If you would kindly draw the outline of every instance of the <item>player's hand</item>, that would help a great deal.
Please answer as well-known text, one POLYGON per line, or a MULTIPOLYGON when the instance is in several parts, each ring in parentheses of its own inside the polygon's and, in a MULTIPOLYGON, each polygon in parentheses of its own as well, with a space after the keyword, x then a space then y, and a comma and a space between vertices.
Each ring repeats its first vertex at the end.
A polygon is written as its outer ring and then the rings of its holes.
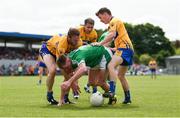
POLYGON ((102 45, 98 42, 95 42, 90 44, 93 46, 98 46, 102 45))
POLYGON ((88 43, 87 42, 83 42, 83 45, 88 45, 88 43))
POLYGON ((110 48, 109 46, 109 49, 113 52, 114 52, 118 49, 114 48, 110 48))
POLYGON ((61 86, 61 90, 65 91, 65 93, 68 89, 69 91, 69 89, 71 85, 72 84, 68 81, 66 81, 62 83, 61 86))
POLYGON ((65 105, 64 98, 66 91, 65 91, 61 89, 61 94, 58 105, 56 106, 62 106, 64 103, 65 105))
POLYGON ((62 106, 64 104, 64 100, 60 100, 58 104, 56 105, 58 106, 62 106))
POLYGON ((58 106, 62 106, 64 103, 64 98, 65 94, 69 91, 70 86, 70 82, 66 81, 62 83, 60 87, 61 87, 61 95, 59 101, 58 106))
POLYGON ((81 93, 80 88, 77 81, 76 81, 72 83, 71 86, 72 89, 74 93, 79 93, 77 94, 81 93))

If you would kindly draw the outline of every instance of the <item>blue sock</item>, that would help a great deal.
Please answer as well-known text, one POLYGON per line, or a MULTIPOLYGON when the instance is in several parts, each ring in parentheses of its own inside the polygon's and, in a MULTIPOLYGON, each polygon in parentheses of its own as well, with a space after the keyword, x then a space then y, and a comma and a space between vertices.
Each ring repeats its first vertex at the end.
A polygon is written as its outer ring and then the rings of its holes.
POLYGON ((114 83, 114 92, 115 94, 116 87, 116 83, 114 83))
POLYGON ((110 88, 109 88, 111 93, 115 93, 115 82, 113 81, 109 81, 110 88))
POLYGON ((93 87, 93 92, 91 93, 96 93, 97 91, 97 87, 93 87))
POLYGON ((69 95, 70 94, 65 94, 64 96, 64 100, 67 100, 69 95))
POLYGON ((130 100, 130 91, 128 90, 129 91, 124 91, 125 97, 126 100, 130 100))
POLYGON ((47 92, 47 95, 50 99, 53 98, 53 92, 47 92))

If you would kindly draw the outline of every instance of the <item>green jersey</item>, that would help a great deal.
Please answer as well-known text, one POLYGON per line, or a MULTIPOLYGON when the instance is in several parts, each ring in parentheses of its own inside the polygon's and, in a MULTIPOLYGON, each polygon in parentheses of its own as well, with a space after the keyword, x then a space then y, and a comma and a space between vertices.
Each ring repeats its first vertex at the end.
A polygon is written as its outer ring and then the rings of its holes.
POLYGON ((97 42, 100 42, 105 39, 105 38, 108 34, 108 31, 104 32, 98 39, 97 42))
POLYGON ((111 56, 111 51, 103 46, 97 46, 86 45, 82 46, 75 50, 69 53, 69 57, 72 61, 73 64, 72 64, 75 69, 80 63, 85 63, 88 67, 92 68, 96 66, 101 63, 101 62, 103 58, 106 60, 106 67, 109 62, 110 62, 111 58, 112 54, 111 56))
MULTIPOLYGON (((99 37, 97 42, 99 42, 103 41, 108 34, 108 31, 105 32, 99 37)), ((110 45, 108 46, 111 47, 113 47, 111 48, 116 47, 114 45, 114 41, 111 41, 110 45)))

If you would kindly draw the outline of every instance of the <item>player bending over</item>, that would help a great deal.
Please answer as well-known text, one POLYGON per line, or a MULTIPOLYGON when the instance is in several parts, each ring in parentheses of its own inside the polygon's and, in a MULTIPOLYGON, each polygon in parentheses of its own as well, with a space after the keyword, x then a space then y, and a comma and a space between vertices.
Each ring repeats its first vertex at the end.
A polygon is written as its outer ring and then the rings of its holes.
MULTIPOLYGON (((57 57, 66 53, 68 53, 73 50, 78 48, 78 47, 82 45, 82 41, 79 36, 81 36, 80 35, 79 31, 75 28, 70 28, 67 35, 61 36, 58 35, 54 36, 46 42, 42 44, 42 46, 40 50, 40 54, 43 60, 47 67, 48 71, 48 75, 46 83, 47 89, 47 99, 49 103, 53 105, 57 105, 59 103, 54 99, 53 94, 53 85, 55 80, 54 80, 56 72, 56 61, 57 57)), ((67 101, 69 102, 68 98, 67 101)), ((66 77, 65 78, 66 80, 66 77)))
MULTIPOLYGON (((63 82, 61 85, 61 94, 59 102, 59 106, 60 105, 64 104, 64 96, 69 90, 73 83, 74 82, 78 80, 82 75, 88 71, 88 67, 89 69, 89 77, 88 75, 89 84, 93 86, 99 86, 106 92, 110 91, 109 90, 109 87, 105 80, 107 73, 107 72, 106 68, 111 59, 112 53, 109 49, 103 46, 97 46, 85 45, 87 46, 82 46, 78 48, 78 49, 71 52, 68 56, 68 57, 61 56, 58 60, 57 63, 57 65, 61 68, 67 73, 73 73, 72 77, 67 81, 63 82)), ((97 88, 96 90, 93 90, 93 92, 97 92, 97 88)))

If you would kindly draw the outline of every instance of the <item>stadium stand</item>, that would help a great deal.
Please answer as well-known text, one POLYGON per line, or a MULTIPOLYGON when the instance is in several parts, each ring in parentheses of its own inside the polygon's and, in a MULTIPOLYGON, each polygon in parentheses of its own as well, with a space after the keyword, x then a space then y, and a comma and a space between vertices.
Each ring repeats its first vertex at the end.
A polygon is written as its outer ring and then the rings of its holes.
POLYGON ((43 35, 31 34, 27 34, 15 32, 0 32, 0 75, 32 75, 37 74, 38 69, 37 68, 36 61, 39 53, 39 49, 37 49, 41 46, 41 42, 44 41, 48 40, 51 36, 49 35, 43 35))

